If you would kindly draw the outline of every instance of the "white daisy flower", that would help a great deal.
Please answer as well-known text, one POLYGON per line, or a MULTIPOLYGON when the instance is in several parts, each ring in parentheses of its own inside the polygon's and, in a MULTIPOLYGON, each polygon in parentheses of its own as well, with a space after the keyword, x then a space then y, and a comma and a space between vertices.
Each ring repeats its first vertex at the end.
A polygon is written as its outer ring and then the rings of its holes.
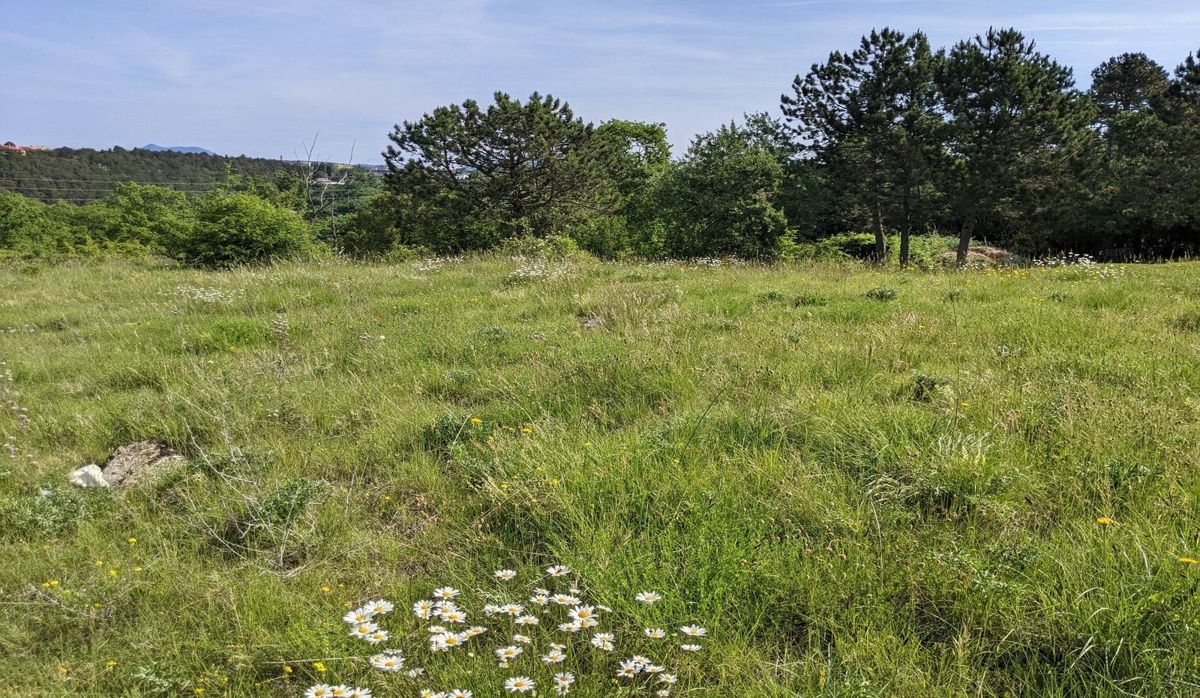
POLYGON ((593 606, 576 606, 569 611, 569 616, 579 621, 595 617, 595 610, 593 606))
POLYGON ((573 674, 563 672, 555 674, 553 678, 555 685, 555 690, 558 695, 564 695, 568 693, 575 678, 573 674))
POLYGON ((422 600, 414 603, 412 607, 412 610, 415 616, 420 619, 427 620, 432 616, 435 604, 430 600, 422 600))
POLYGON ((424 675, 425 671, 422 667, 415 667, 406 672, 406 675, 411 678, 416 678, 424 675))
POLYGON ((556 594, 550 598, 556 604, 565 606, 570 605, 575 605, 580 603, 580 599, 575 596, 564 594, 556 594))
POLYGON ((694 625, 687 625, 680 628, 681 633, 686 636, 699 638, 707 636, 707 631, 705 628, 694 625))
POLYGON ((640 671, 653 662, 648 658, 644 656, 640 655, 635 655, 630 658, 629 662, 630 661, 638 666, 640 671))
POLYGON ((513 645, 511 645, 495 649, 494 653, 499 660, 504 661, 509 661, 517 658, 524 652, 523 648, 513 645))
POLYGON ((352 637, 356 639, 365 639, 380 629, 374 622, 366 622, 364 623, 359 623, 352 628, 349 634, 352 637))
POLYGON ((449 632, 448 629, 443 626, 439 625, 432 625, 426 630, 431 634, 439 634, 449 632))
POLYGON ((390 637, 390 632, 386 630, 376 630, 364 639, 371 644, 379 644, 387 641, 390 637))
POLYGON ((525 635, 519 634, 514 634, 512 638, 513 642, 521 644, 531 644, 533 639, 525 635))
POLYGON ((446 694, 446 698, 473 698, 473 692, 465 689, 452 689, 446 694))
POLYGON ((440 692, 436 692, 431 689, 426 688, 421 690, 419 694, 420 698, 446 698, 444 693, 440 692))
POLYGON ((677 675, 673 674, 665 674, 665 673, 658 676, 658 682, 667 685, 673 685, 677 683, 678 679, 677 675))
POLYGON ((565 661, 566 655, 560 650, 552 650, 541 657, 541 661, 548 665, 556 664, 565 661))
POLYGON ((486 604, 483 608, 483 612, 486 616, 490 617, 497 614, 503 612, 500 606, 493 604, 486 604))
POLYGON ((465 634, 459 633, 444 633, 435 637, 440 638, 437 643, 440 648, 447 649, 452 649, 463 645, 467 642, 468 638, 465 634))
POLYGON ((370 689, 358 687, 350 688, 346 694, 346 698, 373 698, 372 692, 370 689))
POLYGON ((600 622, 598 619, 593 617, 594 618, 589 618, 581 619, 577 621, 582 628, 592 628, 598 626, 600 622))
POLYGON ((555 643, 550 643, 550 648, 557 650, 565 650, 567 646, 565 644, 555 643))
POLYGON ((439 601, 434 604, 434 608, 435 612, 440 613, 453 611, 457 611, 459 610, 455 602, 448 600, 442 600, 444 601, 439 601))
POLYGON ((670 695, 670 689, 661 689, 655 692, 655 696, 659 698, 668 698, 670 695))
POLYGON ((487 628, 482 626, 471 626, 462 633, 469 638, 485 633, 487 630, 487 628))
POLYGON ((569 623, 563 623, 558 625, 558 629, 563 632, 572 633, 578 632, 583 628, 579 622, 571 622, 569 623))
POLYGON ((551 592, 547 589, 543 588, 537 588, 533 589, 533 594, 541 596, 549 596, 551 592))
POLYGON ((363 623, 369 622, 374 618, 375 614, 372 610, 365 606, 348 612, 342 617, 343 621, 353 626, 363 623))
POLYGON ((433 598, 448 600, 457 597, 460 593, 460 591, 451 587, 448 586, 435 589, 433 593, 433 598))
POLYGON ((466 614, 458 610, 451 610, 449 611, 442 611, 439 616, 443 622, 450 623, 465 623, 467 619, 466 614))
POLYGON ((591 644, 602 651, 613 651, 614 647, 614 636, 610 633, 596 633, 590 640, 591 644))
POLYGON ((520 615, 523 613, 524 609, 523 605, 512 603, 501 606, 501 611, 506 614, 515 617, 520 615))
POLYGON ((494 571, 494 576, 498 579, 506 581, 511 580, 515 578, 517 574, 514 570, 508 569, 502 569, 494 571))
POLYGON ((550 602, 549 596, 544 595, 535 595, 530 598, 530 603, 538 606, 543 607, 547 606, 550 602))
POLYGON ((661 595, 652 591, 644 591, 639 593, 635 596, 635 600, 646 605, 651 605, 661 600, 661 595))
POLYGON ((393 653, 384 653, 373 655, 369 658, 369 662, 372 667, 383 672, 392 673, 398 672, 403 669, 404 661, 404 657, 397 652, 393 653))
POLYGON ((667 634, 665 630, 660 628, 645 628, 644 631, 645 636, 652 639, 660 639, 665 638, 667 634))
POLYGON ((307 698, 329 698, 333 695, 332 692, 334 686, 327 684, 317 684, 308 688, 305 692, 304 697, 307 698))
POLYGON ((523 676, 509 677, 504 684, 504 688, 511 693, 524 693, 532 691, 536 688, 535 682, 530 678, 523 676))
POLYGON ((642 667, 643 673, 652 674, 659 674, 666 671, 665 666, 652 664, 648 664, 642 667))
POLYGON ((702 646, 698 644, 683 644, 679 646, 681 650, 689 652, 697 652, 701 650, 702 646))
POLYGON ((639 666, 633 662, 628 660, 620 662, 616 676, 619 678, 631 678, 636 676, 639 671, 639 666))
POLYGON ((369 609, 374 615, 381 615, 391 612, 394 608, 394 604, 383 599, 378 599, 367 602, 363 607, 365 609, 369 609))
POLYGON ((330 695, 339 698, 343 698, 349 695, 349 693, 352 689, 348 686, 342 685, 331 686, 330 695))
POLYGON ((515 624, 525 626, 539 625, 539 618, 531 615, 523 615, 518 617, 514 621, 515 624))
POLYGON ((547 568, 546 573, 552 577, 563 577, 571 573, 571 569, 565 565, 556 565, 547 568))

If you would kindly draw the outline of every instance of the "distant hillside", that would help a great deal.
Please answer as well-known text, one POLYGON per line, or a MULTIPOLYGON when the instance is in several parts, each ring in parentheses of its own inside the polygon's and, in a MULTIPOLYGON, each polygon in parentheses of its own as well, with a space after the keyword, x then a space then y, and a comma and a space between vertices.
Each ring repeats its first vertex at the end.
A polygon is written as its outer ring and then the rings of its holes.
POLYGON ((171 152, 197 154, 216 155, 216 153, 205 148, 194 146, 162 146, 152 143, 141 147, 140 149, 152 152, 171 152))
POLYGON ((244 175, 272 176, 280 171, 292 169, 297 166, 280 160, 175 152, 170 150, 128 149, 117 147, 109 150, 75 149, 30 150, 22 154, 0 152, 0 191, 7 190, 49 202, 61 200, 81 203, 103 197, 119 183, 132 182, 151 183, 191 192, 202 192, 225 180, 227 170, 244 175))

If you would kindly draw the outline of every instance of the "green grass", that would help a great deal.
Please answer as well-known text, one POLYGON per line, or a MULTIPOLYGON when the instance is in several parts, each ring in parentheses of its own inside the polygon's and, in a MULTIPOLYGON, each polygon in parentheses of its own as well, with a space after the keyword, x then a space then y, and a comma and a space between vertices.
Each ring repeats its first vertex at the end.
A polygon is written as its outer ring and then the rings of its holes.
MULTIPOLYGON (((499 588, 490 571, 511 566, 526 590, 546 564, 570 564, 590 597, 615 609, 606 628, 633 635, 644 625, 704 624, 711 636, 701 653, 671 659, 680 676, 679 696, 1195 695, 1200 692, 1200 567, 1179 560, 1200 551, 1200 263, 1131 267, 1107 277, 1073 268, 1019 272, 905 273, 848 266, 720 267, 550 262, 563 275, 511 280, 519 261, 485 257, 435 269, 329 263, 210 273, 115 262, 0 274, 0 391, 0 594, 0 693, 19 695, 298 695, 316 680, 370 686, 378 696, 415 695, 414 681, 367 670, 364 645, 348 638, 339 618, 348 605, 383 595, 403 609, 443 583, 483 596, 499 588), (190 466, 154 486, 124 493, 71 491, 65 473, 140 438, 162 440, 189 457, 190 466), (631 601, 644 588, 666 598, 648 610, 631 601)), ((401 612, 392 626, 444 688, 460 685, 494 697, 505 673, 485 657, 420 659, 423 632, 401 612)), ((602 660, 598 680, 576 664, 579 696, 619 695, 602 660)), ((520 671, 544 681, 548 673, 529 656, 520 671)))

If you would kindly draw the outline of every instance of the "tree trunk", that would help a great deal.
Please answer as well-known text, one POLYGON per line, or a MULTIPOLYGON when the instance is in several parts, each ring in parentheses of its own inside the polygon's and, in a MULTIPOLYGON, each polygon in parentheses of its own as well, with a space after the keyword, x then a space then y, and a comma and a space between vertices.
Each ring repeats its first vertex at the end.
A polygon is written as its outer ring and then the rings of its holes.
POLYGON ((912 226, 912 219, 911 184, 906 180, 904 192, 904 222, 901 230, 900 241, 899 260, 901 268, 907 267, 909 262, 910 248, 910 238, 912 226))
POLYGON ((873 210, 873 229, 875 237, 875 254, 876 262, 881 264, 885 262, 887 254, 886 241, 883 230, 881 208, 879 201, 876 199, 873 210))
POLYGON ((956 257, 956 262, 959 267, 963 266, 966 262, 967 255, 973 233, 974 221, 975 216, 972 212, 965 220, 961 229, 959 239, 956 257))

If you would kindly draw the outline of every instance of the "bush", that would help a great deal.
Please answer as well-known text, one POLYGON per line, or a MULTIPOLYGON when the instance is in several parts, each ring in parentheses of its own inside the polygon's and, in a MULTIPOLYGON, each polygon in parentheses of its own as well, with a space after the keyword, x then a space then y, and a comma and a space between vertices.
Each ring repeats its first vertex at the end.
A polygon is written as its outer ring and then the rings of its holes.
POLYGON ((88 229, 106 242, 141 248, 157 254, 162 254, 178 245, 178 241, 189 237, 195 224, 195 214, 192 204, 185 193, 163 187, 130 183, 120 185, 100 203, 83 207, 84 212, 91 208, 93 221, 88 229))
POLYGON ((578 255, 580 251, 580 247, 574 239, 564 236, 550 236, 544 238, 526 237, 514 238, 506 241, 498 248, 503 255, 552 259, 563 259, 578 255))
POLYGON ((668 253, 676 257, 727 256, 771 260, 779 256, 781 240, 788 234, 786 217, 771 201, 773 194, 781 187, 782 167, 772 154, 754 142, 748 130, 732 124, 694 139, 683 161, 673 169, 661 188, 659 206, 669 225, 665 242, 668 253))
POLYGON ((191 264, 213 267, 226 267, 250 263, 257 263, 312 254, 319 248, 310 228, 298 215, 250 194, 235 193, 211 195, 198 203, 196 223, 170 252, 172 256, 191 264))

